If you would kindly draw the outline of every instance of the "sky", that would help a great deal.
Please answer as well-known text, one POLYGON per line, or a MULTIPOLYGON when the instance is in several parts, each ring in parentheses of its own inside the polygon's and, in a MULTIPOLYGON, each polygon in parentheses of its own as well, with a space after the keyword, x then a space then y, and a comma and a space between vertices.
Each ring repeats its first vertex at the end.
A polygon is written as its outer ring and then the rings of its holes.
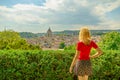
POLYGON ((2 31, 5 29, 11 29, 18 32, 27 32, 40 33, 47 32, 48 28, 50 27, 52 31, 75 30, 79 30, 81 27, 86 26, 93 30, 100 30, 105 29, 103 30, 109 29, 111 30, 120 29, 120 0, 0 0, 0 31, 2 31))

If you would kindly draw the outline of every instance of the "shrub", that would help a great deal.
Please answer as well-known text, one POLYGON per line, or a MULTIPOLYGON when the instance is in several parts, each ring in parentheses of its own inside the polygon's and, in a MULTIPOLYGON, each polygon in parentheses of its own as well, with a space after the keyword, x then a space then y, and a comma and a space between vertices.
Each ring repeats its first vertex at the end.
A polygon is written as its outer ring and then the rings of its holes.
POLYGON ((68 46, 67 46, 63 49, 66 50, 76 50, 76 45, 70 45, 68 46))
POLYGON ((119 61, 120 63, 119 55, 120 57, 120 52, 115 50, 105 50, 102 56, 98 58, 92 60, 93 64, 93 74, 95 75, 91 76, 91 80, 119 80, 120 78, 120 65, 119 61))
POLYGON ((101 42, 99 43, 102 48, 108 50, 119 50, 120 48, 120 33, 118 32, 109 32, 103 35, 102 36, 101 42))
POLYGON ((65 45, 64 41, 63 43, 62 41, 59 46, 60 49, 64 49, 65 45))
MULTIPOLYGON (((75 53, 74 51, 39 51, 35 50, 31 51, 23 51, 17 50, 13 51, 9 50, 8 51, 2 50, 0 52, 0 80, 73 80, 73 74, 70 74, 69 72, 69 68, 73 57, 75 53)), ((120 58, 119 60, 120 52, 118 51, 104 51, 104 55, 101 56, 101 57, 94 59, 92 59, 93 67, 93 73, 94 75, 90 77, 90 80, 118 80, 120 75, 119 73, 120 67, 120 58)))
POLYGON ((11 30, 6 30, 8 31, 4 31, 0 32, 0 49, 4 49, 9 50, 14 49, 27 50, 40 49, 40 47, 36 45, 32 45, 30 44, 24 39, 20 37, 19 33, 11 30))

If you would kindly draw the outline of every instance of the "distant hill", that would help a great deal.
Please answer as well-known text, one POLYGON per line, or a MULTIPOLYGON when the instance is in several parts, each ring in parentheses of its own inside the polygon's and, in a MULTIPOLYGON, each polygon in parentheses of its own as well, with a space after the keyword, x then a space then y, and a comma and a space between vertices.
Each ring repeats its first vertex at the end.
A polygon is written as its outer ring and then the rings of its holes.
POLYGON ((38 35, 31 32, 20 32, 20 36, 23 38, 33 38, 38 37, 38 35))
MULTIPOLYGON (((78 35, 79 34, 79 30, 63 30, 65 31, 55 32, 52 33, 56 34, 60 34, 73 35, 78 35)), ((92 35, 101 35, 108 32, 115 31, 120 32, 120 30, 92 30, 90 31, 92 35)))
MULTIPOLYGON (((39 33, 25 32, 20 32, 20 36, 24 38, 33 38, 43 36, 47 33, 39 33)), ((60 34, 65 35, 78 35, 79 34, 79 30, 66 30, 62 31, 56 31, 52 33, 55 35, 62 35, 60 34)), ((92 35, 100 35, 104 34, 108 32, 115 31, 120 32, 120 28, 119 30, 92 30, 90 31, 92 35)))

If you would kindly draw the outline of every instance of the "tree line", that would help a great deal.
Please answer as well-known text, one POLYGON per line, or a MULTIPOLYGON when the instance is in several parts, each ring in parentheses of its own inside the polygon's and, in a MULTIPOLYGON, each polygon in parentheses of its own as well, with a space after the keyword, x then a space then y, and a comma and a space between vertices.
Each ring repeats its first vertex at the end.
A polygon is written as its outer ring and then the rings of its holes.
POLYGON ((19 33, 11 30, 9 30, 5 31, 7 30, 0 32, 0 49, 7 49, 5 50, 15 49, 28 50, 40 49, 39 45, 33 45, 28 43, 25 39, 21 37, 19 33))

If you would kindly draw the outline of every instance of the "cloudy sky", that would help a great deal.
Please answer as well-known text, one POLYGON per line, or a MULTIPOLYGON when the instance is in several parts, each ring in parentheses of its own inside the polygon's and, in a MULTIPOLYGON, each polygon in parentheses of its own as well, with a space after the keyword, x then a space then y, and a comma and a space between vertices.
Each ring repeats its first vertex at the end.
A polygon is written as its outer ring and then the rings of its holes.
POLYGON ((83 26, 87 26, 91 29, 120 29, 120 0, 0 0, 0 31, 1 31, 5 29, 11 29, 15 31, 22 32, 32 32, 37 33, 46 32, 49 27, 54 31, 73 30, 78 30, 83 26))

